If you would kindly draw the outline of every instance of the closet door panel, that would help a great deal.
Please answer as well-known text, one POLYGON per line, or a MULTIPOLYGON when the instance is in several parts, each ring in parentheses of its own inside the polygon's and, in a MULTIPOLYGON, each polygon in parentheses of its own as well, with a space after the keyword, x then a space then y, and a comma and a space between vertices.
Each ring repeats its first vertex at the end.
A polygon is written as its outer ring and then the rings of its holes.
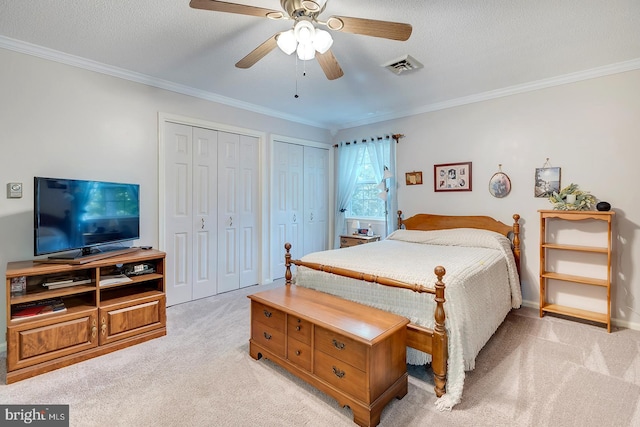
POLYGON ((169 250, 166 259, 166 274, 167 304, 172 305, 192 300, 192 270, 191 265, 193 240, 192 195, 192 172, 193 164, 192 149, 193 145, 192 130, 190 126, 171 123, 165 123, 165 165, 166 177, 165 188, 166 200, 165 204, 166 232, 166 240, 169 250))
POLYGON ((258 138, 242 135, 240 139, 240 185, 238 198, 240 202, 239 207, 239 212, 241 232, 239 242, 240 271, 239 286, 244 287, 257 284, 259 280, 258 259, 259 249, 258 238, 259 234, 258 230, 259 206, 259 151, 258 138))
POLYGON ((238 260, 239 234, 240 218, 238 214, 239 157, 240 143, 240 135, 220 131, 218 142, 218 258, 217 293, 225 292, 239 288, 240 277, 238 260))
POLYGON ((284 277, 285 272, 284 257, 284 244, 288 242, 292 245, 292 253, 295 259, 304 251, 303 228, 304 218, 303 203, 303 146, 274 140, 273 182, 272 207, 272 226, 271 267, 273 279, 284 277))
POLYGON ((193 156, 194 162, 193 175, 193 233, 194 237, 193 260, 193 299, 202 298, 216 294, 216 279, 215 275, 217 259, 217 159, 218 152, 217 147, 218 132, 213 130, 199 128, 195 127, 193 131, 193 156))
POLYGON ((305 187, 304 196, 304 255, 311 252, 320 251, 328 249, 328 188, 327 184, 328 158, 328 150, 314 147, 304 147, 304 183, 305 187))

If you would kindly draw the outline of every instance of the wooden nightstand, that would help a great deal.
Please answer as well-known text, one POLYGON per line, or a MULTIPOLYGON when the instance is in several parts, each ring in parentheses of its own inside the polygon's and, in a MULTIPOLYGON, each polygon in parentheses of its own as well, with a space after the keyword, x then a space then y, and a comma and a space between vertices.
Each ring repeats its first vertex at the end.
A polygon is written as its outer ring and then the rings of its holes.
POLYGON ((350 247, 363 244, 375 242, 381 240, 379 235, 370 236, 362 235, 340 235, 340 248, 350 247))

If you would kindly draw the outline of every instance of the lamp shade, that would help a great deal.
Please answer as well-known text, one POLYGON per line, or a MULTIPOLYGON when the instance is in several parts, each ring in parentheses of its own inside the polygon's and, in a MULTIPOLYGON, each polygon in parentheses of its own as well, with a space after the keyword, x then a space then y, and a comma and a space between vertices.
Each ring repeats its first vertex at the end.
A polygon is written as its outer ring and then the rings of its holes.
POLYGON ((297 49, 297 54, 299 59, 304 61, 314 59, 315 57, 315 50, 312 43, 299 43, 297 49))
POLYGON ((323 54, 329 50, 332 45, 333 41, 332 37, 327 31, 316 29, 315 31, 315 35, 313 39, 313 48, 321 54, 323 54))
POLYGON ((312 43, 316 31, 312 23, 305 20, 301 20, 296 23, 293 30, 294 31, 295 39, 300 43, 312 43))
POLYGON ((294 30, 289 30, 281 33, 277 38, 277 44, 280 49, 285 53, 289 55, 296 51, 297 43, 294 34, 294 30))
POLYGON ((389 169, 385 166, 384 168, 383 179, 388 179, 393 177, 393 175, 389 169))

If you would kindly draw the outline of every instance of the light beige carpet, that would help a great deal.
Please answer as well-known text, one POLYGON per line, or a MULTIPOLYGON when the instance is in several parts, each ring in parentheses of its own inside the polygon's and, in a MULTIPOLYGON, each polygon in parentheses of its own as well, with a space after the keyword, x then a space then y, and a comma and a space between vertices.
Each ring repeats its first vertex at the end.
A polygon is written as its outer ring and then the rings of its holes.
MULTIPOLYGON (((266 288, 253 287, 168 308, 168 336, 10 385, 0 385, 0 402, 20 404, 70 404, 70 426, 266 426, 354 426, 349 408, 340 408, 335 401, 266 360, 256 361, 248 356, 250 316, 248 295, 266 288)), ((640 332, 620 329, 608 334, 604 328, 552 317, 538 318, 537 311, 525 308, 512 312, 479 355, 475 370, 467 373, 462 402, 450 412, 440 412, 435 408, 431 380, 422 367, 410 369, 409 392, 403 399, 392 401, 382 413, 381 426, 640 426, 640 332)), ((0 354, 3 381, 6 358, 0 354)))

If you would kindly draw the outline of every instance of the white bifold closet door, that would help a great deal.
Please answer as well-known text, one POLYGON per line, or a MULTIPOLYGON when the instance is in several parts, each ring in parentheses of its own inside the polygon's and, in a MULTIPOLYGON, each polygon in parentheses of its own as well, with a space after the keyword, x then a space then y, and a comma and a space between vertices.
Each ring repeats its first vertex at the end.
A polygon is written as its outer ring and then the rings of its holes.
POLYGON ((256 284, 258 283, 258 199, 258 139, 250 136, 219 132, 218 144, 218 250, 219 258, 217 278, 218 282, 218 293, 224 292, 256 284))
POLYGON ((325 250, 329 247, 328 242, 328 172, 329 150, 305 146, 304 152, 304 254, 325 250))
POLYGON ((284 252, 284 244, 289 242, 292 246, 291 252, 294 259, 298 259, 308 253, 328 249, 328 170, 329 150, 293 143, 274 140, 273 146, 274 160, 273 164, 272 221, 271 272, 274 280, 285 276, 284 252))
POLYGON ((172 305, 216 294, 217 224, 217 158, 218 152, 217 141, 218 135, 216 131, 167 122, 164 130, 165 152, 165 227, 166 249, 167 305, 172 305))
POLYGON ((165 157, 165 230, 167 306, 209 296, 258 283, 258 139, 255 137, 167 122, 164 127, 165 157))

